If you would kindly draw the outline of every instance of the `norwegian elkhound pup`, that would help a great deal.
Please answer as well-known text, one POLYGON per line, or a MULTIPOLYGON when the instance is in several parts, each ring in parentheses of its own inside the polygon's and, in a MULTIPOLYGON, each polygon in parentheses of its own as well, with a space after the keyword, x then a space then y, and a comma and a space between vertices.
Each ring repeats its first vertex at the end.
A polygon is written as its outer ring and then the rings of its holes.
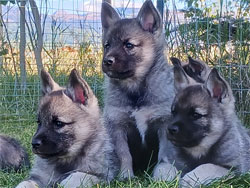
POLYGON ((172 57, 169 59, 171 60, 173 64, 180 64, 188 76, 189 76, 197 82, 202 83, 203 83, 206 81, 209 74, 211 70, 209 66, 204 62, 200 60, 196 59, 191 58, 193 57, 188 56, 188 63, 184 63, 179 60, 178 58, 172 57))
POLYGON ((157 179, 172 179, 176 172, 172 165, 168 163, 165 150, 167 141, 165 127, 171 114, 170 109, 175 93, 174 94, 173 75, 172 68, 168 65, 164 56, 164 40, 161 16, 150 0, 146 0, 135 19, 121 19, 115 10, 107 3, 102 4, 101 16, 103 31, 102 41, 104 50, 102 65, 103 72, 106 74, 105 81, 105 98, 104 115, 105 123, 111 134, 114 145, 120 161, 121 178, 134 177, 134 170, 145 170, 158 161, 158 165, 154 168, 153 177, 157 179))
POLYGON ((230 170, 236 173, 244 173, 250 170, 250 138, 246 130, 241 124, 235 113, 234 99, 231 88, 228 84, 218 73, 216 69, 212 69, 205 83, 201 84, 195 81, 185 73, 181 66, 175 65, 174 71, 175 83, 175 87, 178 92, 176 96, 171 109, 172 113, 172 120, 170 125, 168 125, 167 134, 169 140, 173 143, 176 156, 172 157, 176 160, 176 166, 178 170, 183 170, 184 176, 181 181, 182 186, 194 187, 200 184, 205 184, 210 182, 216 178, 219 178, 228 174, 230 170))
POLYGON ((50 75, 44 71, 41 72, 42 87, 43 96, 41 99, 38 111, 38 128, 32 140, 32 147, 33 151, 36 155, 34 167, 32 168, 29 179, 22 182, 17 186, 18 188, 31 187, 50 187, 57 183, 66 187, 88 187, 102 181, 108 181, 112 180, 118 171, 118 160, 116 163, 116 158, 108 136, 100 118, 99 108, 97 100, 88 84, 80 77, 76 70, 72 70, 69 79, 69 83, 67 87, 63 88, 53 81, 50 75))
POLYGON ((28 155, 24 148, 22 147, 18 141, 13 138, 4 135, 0 135, 0 169, 3 170, 15 170, 15 171, 19 170, 23 167, 29 167, 30 164, 29 161, 28 155))

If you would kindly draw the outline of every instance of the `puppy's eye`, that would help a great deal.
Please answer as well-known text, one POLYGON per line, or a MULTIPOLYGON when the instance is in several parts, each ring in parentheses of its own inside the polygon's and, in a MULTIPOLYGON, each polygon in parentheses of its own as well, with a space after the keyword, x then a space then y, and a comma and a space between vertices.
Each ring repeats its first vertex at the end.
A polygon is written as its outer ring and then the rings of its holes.
POLYGON ((57 120, 55 121, 54 122, 55 126, 58 128, 60 128, 64 126, 65 124, 65 123, 57 120))
POLYGON ((192 114, 192 118, 196 120, 201 118, 202 116, 202 115, 196 112, 193 112, 192 114))
POLYGON ((109 42, 105 42, 104 47, 106 49, 108 49, 110 46, 109 42))
POLYGON ((125 45, 126 48, 130 50, 134 48, 134 44, 130 43, 131 42, 126 42, 125 45))

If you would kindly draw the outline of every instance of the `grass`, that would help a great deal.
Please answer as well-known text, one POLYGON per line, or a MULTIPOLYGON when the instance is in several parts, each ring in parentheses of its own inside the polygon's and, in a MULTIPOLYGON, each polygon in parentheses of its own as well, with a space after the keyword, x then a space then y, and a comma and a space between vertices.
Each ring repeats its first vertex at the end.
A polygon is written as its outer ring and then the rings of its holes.
MULTIPOLYGON (((167 34, 168 28, 166 28, 166 35, 168 43, 168 57, 174 56, 179 58, 184 61, 187 60, 187 55, 198 58, 209 63, 209 65, 217 67, 229 82, 233 88, 236 99, 236 108, 244 125, 250 127, 250 96, 249 87, 250 89, 249 69, 250 51, 249 44, 244 42, 241 38, 244 38, 244 33, 248 34, 249 30, 245 29, 243 33, 238 31, 244 30, 237 26, 236 36, 234 36, 232 43, 227 41, 220 41, 221 34, 212 32, 220 29, 220 25, 212 24, 213 20, 207 19, 206 22, 194 20, 194 22, 184 24, 179 27, 178 41, 174 32, 167 34), (203 31, 205 27, 206 36, 203 31), (198 35, 200 30, 202 34, 198 35), (197 39, 201 39, 203 42, 197 39)), ((35 61, 33 55, 27 55, 26 59, 27 67, 27 88, 25 92, 20 89, 19 76, 20 72, 18 64, 15 71, 11 56, 11 54, 7 54, 4 58, 3 68, 0 72, 0 133, 9 135, 19 140, 27 149, 32 162, 33 156, 31 149, 31 139, 36 129, 36 110, 38 105, 40 88, 35 61), (16 74, 18 79, 14 80, 16 74)), ((43 56, 43 61, 45 67, 56 81, 64 85, 71 69, 76 68, 81 71, 87 81, 92 87, 99 100, 100 106, 103 106, 103 88, 102 90, 103 77, 100 69, 101 55, 100 49, 96 52, 92 51, 94 47, 87 43, 82 43, 79 47, 63 46, 55 47, 52 49, 44 49, 43 56)), ((100 188, 117 187, 121 188, 130 187, 146 187, 159 188, 161 187, 178 188, 178 179, 171 182, 156 182, 151 179, 149 175, 145 173, 132 180, 124 181, 115 180, 109 185, 101 185, 93 186, 100 188)), ((206 187, 221 188, 246 188, 250 187, 250 173, 231 179, 224 178, 206 187)), ((19 172, 0 172, 0 188, 4 188, 13 187, 27 177, 29 173, 29 169, 24 169, 19 172)), ((19 54, 18 48, 14 48, 14 54, 19 54)), ((18 56, 15 55, 16 61, 19 62, 18 56)), ((34 54, 27 50, 28 54, 34 54)))
MULTIPOLYGON (((35 118, 25 121, 21 124, 18 121, 9 123, 2 124, 0 128, 0 132, 11 136, 16 138, 21 141, 21 142, 28 150, 29 155, 31 160, 33 160, 33 155, 31 150, 31 146, 30 144, 33 133, 34 134, 36 127, 35 118)), ((99 188, 111 188, 109 187, 118 188, 141 188, 145 187, 156 188, 178 188, 178 179, 176 179, 171 182, 167 182, 161 181, 157 182, 152 180, 152 179, 149 175, 145 173, 131 180, 123 181, 114 180, 109 184, 104 184, 93 186, 99 188)), ((250 173, 237 177, 232 178, 234 179, 227 179, 227 178, 219 180, 211 185, 207 186, 203 186, 201 187, 218 188, 250 188, 250 173)), ((24 169, 18 172, 0 172, 0 188, 11 188, 15 186, 24 179, 28 177, 29 169, 24 169)))
MULTIPOLYGON (((23 146, 27 148, 31 160, 32 162, 34 157, 31 150, 31 139, 36 129, 36 109, 38 104, 39 98, 39 85, 37 77, 35 76, 29 78, 29 83, 34 83, 33 85, 29 86, 24 95, 17 86, 15 93, 14 91, 14 86, 10 86, 0 85, 0 98, 2 102, 0 104, 0 133, 8 135, 13 137, 17 139, 21 142, 23 146)), ((164 188, 162 187, 177 188, 178 186, 178 179, 171 182, 160 182, 153 181, 149 174, 144 173, 131 180, 123 181, 114 180, 109 184, 103 184, 94 186, 94 187, 101 188, 117 187, 121 188, 130 187, 141 187, 164 188)), ((24 169, 18 172, 0 172, 0 188, 8 188, 13 187, 23 180, 28 177, 29 171, 31 169, 24 169)), ((237 188, 245 188, 250 187, 250 173, 231 179, 225 179, 219 180, 211 185, 205 187, 222 188, 237 188)), ((86 79, 90 84, 97 95, 102 106, 102 95, 103 97, 102 86, 103 78, 98 76, 93 77, 87 77, 86 79)), ((56 81, 57 81, 63 85, 67 79, 67 75, 63 74, 54 76, 56 81)), ((1 83, 13 82, 13 77, 8 77, 9 81, 5 80, 1 83)))

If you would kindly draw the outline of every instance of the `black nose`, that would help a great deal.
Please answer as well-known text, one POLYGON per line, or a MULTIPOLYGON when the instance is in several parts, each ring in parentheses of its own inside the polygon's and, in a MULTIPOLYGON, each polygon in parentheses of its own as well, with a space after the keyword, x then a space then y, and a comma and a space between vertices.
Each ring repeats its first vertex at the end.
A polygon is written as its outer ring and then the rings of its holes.
POLYGON ((33 139, 32 141, 32 145, 33 149, 37 149, 41 146, 42 142, 40 139, 33 139))
POLYGON ((111 66, 114 62, 112 58, 104 58, 104 60, 103 61, 106 66, 111 66))
POLYGON ((174 135, 178 133, 179 131, 179 127, 175 125, 171 125, 173 126, 168 127, 168 130, 171 135, 174 135))

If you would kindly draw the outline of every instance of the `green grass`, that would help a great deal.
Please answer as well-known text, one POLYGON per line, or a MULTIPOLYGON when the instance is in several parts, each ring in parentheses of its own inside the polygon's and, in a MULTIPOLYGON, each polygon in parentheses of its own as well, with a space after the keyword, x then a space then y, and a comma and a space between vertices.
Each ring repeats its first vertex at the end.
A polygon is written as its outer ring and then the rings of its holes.
MULTIPOLYGON (((29 84, 25 93, 23 93, 18 86, 14 88, 14 80, 13 76, 6 76, 5 74, 4 80, 1 80, 0 89, 0 133, 8 135, 18 139, 27 150, 32 162, 34 157, 31 148, 31 140, 36 128, 36 112, 39 101, 39 92, 40 88, 37 76, 30 76, 28 80, 29 84)), ((109 185, 105 184, 94 186, 100 188, 117 187, 121 188, 130 187, 140 188, 141 187, 146 187, 159 188, 161 187, 178 188, 178 179, 171 182, 155 182, 149 175, 145 173, 131 180, 123 181, 114 180, 109 185)), ((30 169, 24 169, 19 172, 0 172, 0 188, 10 188, 15 186, 24 179, 28 177, 30 169)), ((223 179, 218 181, 207 187, 220 188, 244 188, 250 187, 250 173, 231 179, 223 179)), ((102 89, 103 77, 97 76, 85 78, 91 86, 98 98, 101 106, 103 106, 103 91, 102 89)), ((53 76, 56 81, 64 85, 67 80, 68 75, 64 74, 60 74, 57 76, 53 76)))
MULTIPOLYGON (((250 69, 249 24, 248 19, 236 19, 228 17, 227 20, 233 21, 232 26, 236 28, 236 32, 229 33, 228 24, 219 24, 220 15, 214 15, 211 17, 207 17, 207 9, 201 9, 203 14, 199 15, 199 11, 194 9, 194 19, 187 23, 181 24, 177 31, 178 35, 174 32, 171 32, 175 26, 171 27, 171 24, 177 24, 170 20, 166 21, 166 25, 165 32, 168 45, 168 57, 174 56, 179 58, 184 61, 187 60, 187 55, 206 61, 209 65, 218 67, 233 89, 236 100, 236 110, 244 125, 250 128, 250 94, 249 90, 250 86, 250 69)), ((25 93, 22 93, 19 86, 20 83, 15 84, 14 73, 10 54, 5 56, 5 64, 2 70, 0 66, 0 133, 8 135, 18 139, 27 148, 31 161, 33 158, 30 142, 36 128, 35 122, 36 116, 36 111, 39 100, 39 93, 40 89, 36 72, 35 60, 31 56, 27 55, 26 59, 28 76, 27 81, 28 85, 25 93)), ((43 56, 43 61, 45 66, 52 74, 53 78, 60 83, 65 83, 67 79, 68 74, 73 67, 82 70, 83 74, 88 75, 87 80, 98 97, 100 106, 103 106, 103 95, 102 84, 103 80, 101 71, 95 67, 100 67, 101 57, 101 52, 93 53, 92 47, 89 43, 79 44, 77 51, 68 51, 62 48, 56 46, 53 50, 47 49, 43 56)), ((98 187, 172 187, 178 187, 178 180, 171 182, 153 182, 149 175, 145 174, 134 179, 122 182, 114 180, 110 185, 99 185, 98 187)), ((17 173, 13 172, 0 172, 0 188, 13 187, 28 176, 29 169, 25 169, 17 173)), ((229 180, 225 179, 218 181, 208 187, 225 188, 237 188, 250 187, 250 174, 246 174, 229 180)), ((65 39, 63 37, 59 37, 52 42, 55 44, 61 44, 59 38, 65 39)), ((232 1, 224 1, 229 4, 232 1)), ((204 5, 204 2, 196 5, 204 5)), ((196 1, 189 1, 192 3, 196 3, 196 1)), ((17 56, 17 63, 20 61, 17 56)), ((192 13, 189 9, 188 14, 192 13)), ((223 23, 229 23, 228 21, 223 23)))
MULTIPOLYGON (((3 134, 9 135, 17 139, 27 148, 31 160, 32 162, 34 157, 31 150, 31 140, 32 136, 35 132, 36 128, 36 119, 35 115, 31 114, 27 110, 26 117, 30 119, 24 119, 26 118, 21 119, 16 116, 11 115, 1 120, 0 131, 3 134)), ((122 181, 115 180, 108 185, 106 184, 102 184, 93 187, 103 188, 107 188, 111 187, 116 188, 128 188, 132 187, 137 188, 143 187, 158 188, 178 188, 178 179, 171 182, 157 182, 153 181, 149 174, 146 173, 132 180, 122 181)), ((27 178, 29 173, 29 169, 24 169, 19 172, 0 172, 0 188, 10 188, 16 186, 20 182, 26 178, 27 178)), ((205 187, 218 188, 250 188, 250 172, 249 174, 243 175, 239 177, 235 177, 232 179, 223 179, 216 182, 211 185, 205 187)))

